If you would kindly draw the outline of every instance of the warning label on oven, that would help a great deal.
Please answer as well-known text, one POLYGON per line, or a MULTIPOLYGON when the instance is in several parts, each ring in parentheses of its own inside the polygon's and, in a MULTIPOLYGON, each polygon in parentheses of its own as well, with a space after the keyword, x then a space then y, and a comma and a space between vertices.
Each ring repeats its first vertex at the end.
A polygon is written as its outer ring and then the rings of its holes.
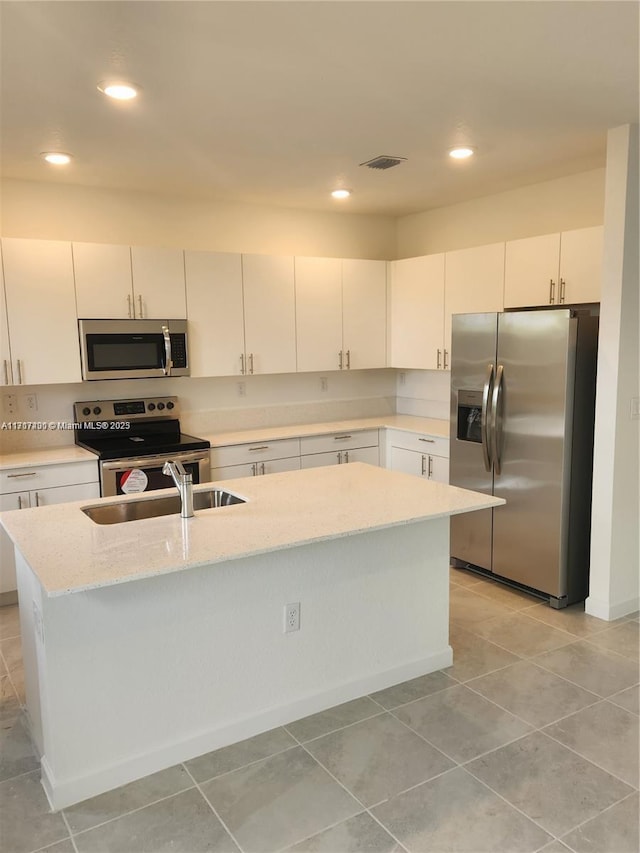
POLYGON ((120 489, 125 494, 141 492, 145 491, 148 485, 148 478, 145 472, 140 469, 131 469, 124 472, 120 478, 120 489))

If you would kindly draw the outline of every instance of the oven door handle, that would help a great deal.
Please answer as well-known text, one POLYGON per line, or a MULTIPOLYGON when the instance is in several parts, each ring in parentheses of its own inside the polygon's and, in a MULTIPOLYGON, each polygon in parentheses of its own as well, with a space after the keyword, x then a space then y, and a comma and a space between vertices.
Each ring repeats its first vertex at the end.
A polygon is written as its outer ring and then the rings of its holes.
POLYGON ((165 363, 163 368, 163 374, 166 376, 170 376, 173 365, 172 360, 172 356, 170 332, 168 327, 163 325, 162 330, 164 340, 165 356, 165 363))
POLYGON ((198 462, 208 459, 209 453, 207 450, 184 453, 166 453, 153 456, 133 457, 121 458, 117 460, 105 461, 100 462, 103 470, 111 471, 126 470, 133 467, 149 468, 154 467, 161 467, 167 460, 179 461, 183 463, 198 462))

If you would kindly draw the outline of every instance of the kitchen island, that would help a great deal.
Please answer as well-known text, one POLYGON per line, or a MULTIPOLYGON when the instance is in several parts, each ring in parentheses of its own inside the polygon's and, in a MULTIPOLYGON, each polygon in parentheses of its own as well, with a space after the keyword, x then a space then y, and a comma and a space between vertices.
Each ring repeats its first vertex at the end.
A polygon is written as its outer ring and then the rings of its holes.
MULTIPOLYGON (((53 807, 61 808, 163 768, 352 699, 450 665, 453 656, 448 641, 449 516, 502 504, 501 500, 363 464, 356 463, 225 482, 224 488, 245 499, 244 503, 199 511, 190 520, 174 515, 100 526, 81 511, 89 501, 3 514, 0 519, 15 544, 29 724, 41 757, 42 781, 53 807), (300 630, 285 631, 288 604, 298 604, 300 630)), ((99 504, 118 503, 122 498, 106 498, 99 504)))

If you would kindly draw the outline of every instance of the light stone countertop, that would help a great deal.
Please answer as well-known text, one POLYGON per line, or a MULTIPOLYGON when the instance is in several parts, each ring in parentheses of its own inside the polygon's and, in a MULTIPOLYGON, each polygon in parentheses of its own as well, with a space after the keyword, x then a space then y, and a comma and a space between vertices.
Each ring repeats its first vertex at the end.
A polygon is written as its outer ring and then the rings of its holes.
POLYGON ((97 456, 91 452, 72 444, 68 445, 5 453, 0 455, 0 470, 21 467, 36 467, 84 461, 97 461, 97 456))
POLYGON ((449 421, 445 420, 398 414, 389 414, 372 417, 328 422, 309 423, 272 427, 262 427, 239 431, 227 432, 205 435, 213 447, 218 447, 234 444, 250 443, 302 437, 323 435, 345 431, 355 431, 369 429, 389 428, 441 437, 449 438, 449 421))
MULTIPOLYGON (((102 587, 256 555, 315 542, 497 506, 505 502, 501 499, 361 463, 355 463, 224 481, 221 487, 247 499, 244 504, 197 511, 194 518, 184 520, 175 515, 109 525, 97 525, 80 508, 96 504, 91 500, 2 513, 0 521, 37 576, 46 595, 51 597, 102 587)), ((173 489, 153 492, 154 497, 176 493, 173 489)), ((122 497, 101 499, 100 504, 122 501, 122 497)), ((203 484, 194 491, 206 490, 211 484, 203 484)), ((130 496, 124 500, 137 500, 140 496, 130 496)))

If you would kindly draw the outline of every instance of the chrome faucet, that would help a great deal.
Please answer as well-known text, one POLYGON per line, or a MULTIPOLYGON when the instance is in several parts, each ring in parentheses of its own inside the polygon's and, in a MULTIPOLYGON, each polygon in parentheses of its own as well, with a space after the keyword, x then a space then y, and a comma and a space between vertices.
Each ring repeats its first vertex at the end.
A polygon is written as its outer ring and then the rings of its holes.
POLYGON ((194 516, 193 501, 193 483, 192 474, 187 472, 180 461, 169 460, 165 462, 162 471, 166 476, 171 476, 180 495, 181 503, 181 508, 180 515, 184 518, 189 518, 194 516))

